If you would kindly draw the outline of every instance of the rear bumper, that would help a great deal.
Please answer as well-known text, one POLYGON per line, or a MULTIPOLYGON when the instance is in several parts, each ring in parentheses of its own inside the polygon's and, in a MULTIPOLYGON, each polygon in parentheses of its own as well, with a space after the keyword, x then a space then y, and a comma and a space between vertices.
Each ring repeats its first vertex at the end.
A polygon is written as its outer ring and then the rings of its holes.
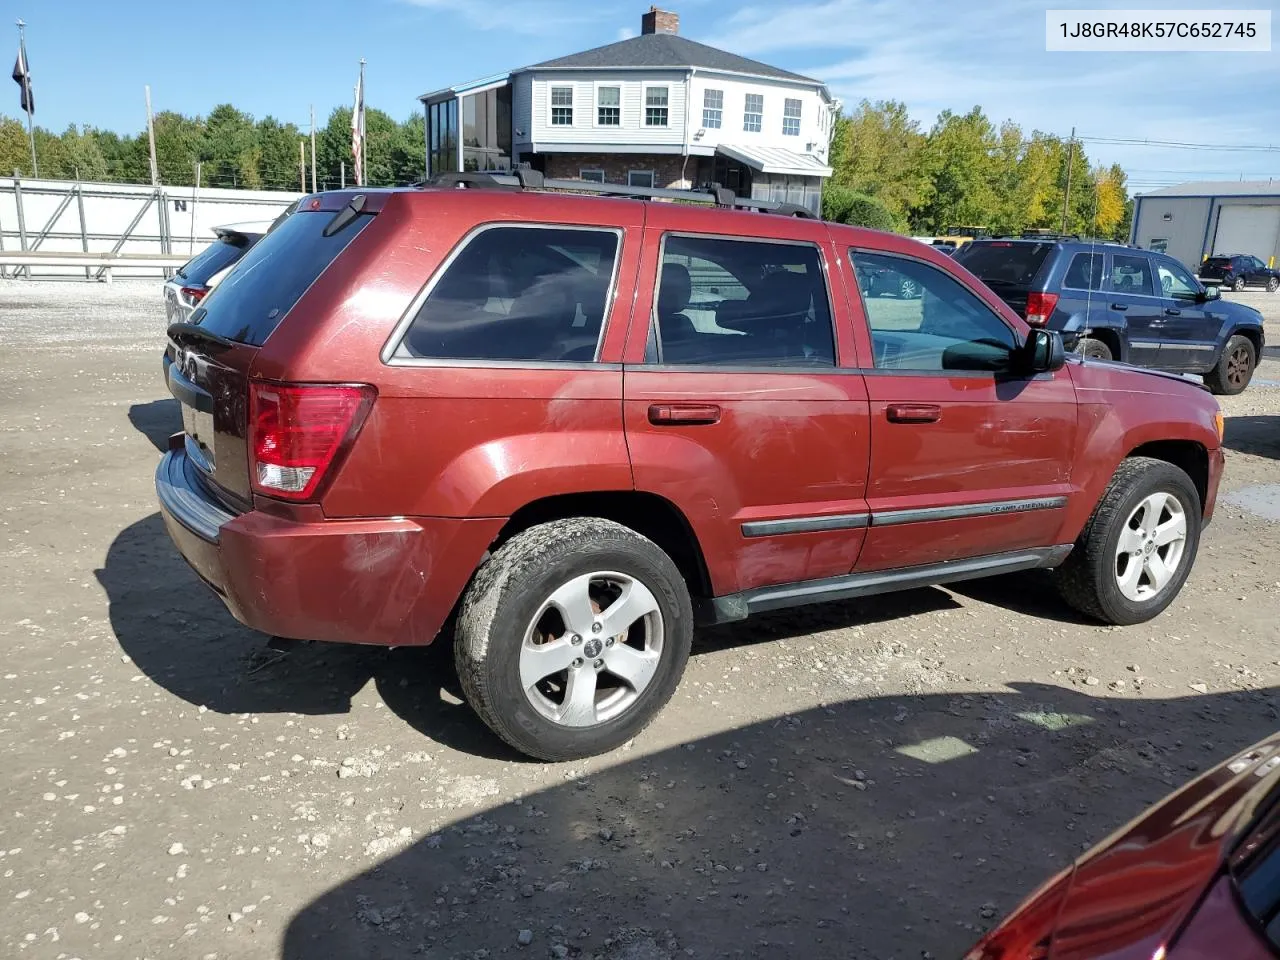
POLYGON ((214 590, 237 620, 263 633, 290 638, 395 646, 428 644, 433 640, 502 524, 502 519, 404 518, 300 522, 254 510, 236 516, 206 493, 184 451, 167 452, 157 468, 155 482, 161 513, 170 538, 193 570, 214 590))

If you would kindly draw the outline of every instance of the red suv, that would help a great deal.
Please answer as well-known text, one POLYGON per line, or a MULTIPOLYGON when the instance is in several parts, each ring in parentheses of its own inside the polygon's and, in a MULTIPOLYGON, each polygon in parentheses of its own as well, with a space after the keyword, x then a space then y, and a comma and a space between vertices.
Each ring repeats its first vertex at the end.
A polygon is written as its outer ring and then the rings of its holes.
POLYGON ((564 760, 606 751, 634 737, 672 696, 687 661, 695 622, 728 622, 767 610, 1051 566, 1068 602, 1107 623, 1132 624, 1158 615, 1182 588, 1213 507, 1223 463, 1221 412, 1207 391, 1179 377, 1094 360, 1066 359, 1057 333, 1032 329, 962 266, 908 238, 759 210, 773 205, 725 194, 595 187, 648 199, 572 194, 525 173, 518 178, 457 177, 449 186, 312 195, 251 250, 187 322, 170 326, 164 375, 186 418, 155 478, 167 529, 184 557, 245 625, 282 637, 400 646, 430 644, 449 622, 463 686, 474 709, 504 740, 533 757, 564 760), (891 273, 920 292, 909 299, 865 297, 857 278, 891 273))

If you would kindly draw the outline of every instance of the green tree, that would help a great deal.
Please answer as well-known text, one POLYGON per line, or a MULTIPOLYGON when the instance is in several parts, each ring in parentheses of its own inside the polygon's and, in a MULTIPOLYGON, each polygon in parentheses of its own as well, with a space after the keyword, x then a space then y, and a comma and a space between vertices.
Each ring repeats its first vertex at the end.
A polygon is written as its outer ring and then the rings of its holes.
POLYGON ((64 159, 63 176, 84 181, 102 181, 108 178, 108 163, 96 132, 87 128, 79 129, 72 123, 61 136, 64 159))
MULTIPOLYGON (((200 118, 190 118, 172 111, 164 111, 155 115, 154 122, 157 164, 160 181, 164 184, 190 186, 194 184, 196 160, 201 157, 204 144, 204 125, 200 118)), ((141 138, 146 151, 146 138, 144 133, 141 138)))
POLYGON ((415 112, 403 123, 398 125, 391 149, 391 168, 392 182, 398 185, 409 184, 421 180, 425 174, 425 119, 422 113, 415 112))
POLYGON ((18 120, 0 115, 0 176, 8 176, 17 171, 22 175, 27 176, 31 174, 30 152, 25 125, 18 120))
POLYGON ((897 225, 894 215, 878 198, 838 185, 826 187, 823 194, 823 218, 829 221, 887 231, 893 231, 897 225))
POLYGON ((202 162, 201 177, 206 185, 221 187, 239 186, 249 188, 261 187, 262 180, 258 166, 261 156, 252 117, 227 104, 221 104, 211 111, 200 133, 199 158, 202 162))
MULTIPOLYGON (((261 152, 259 163, 262 187, 271 190, 295 190, 300 183, 298 168, 298 144, 303 134, 294 124, 284 124, 269 115, 258 122, 255 131, 257 147, 261 152)), ((318 166, 318 174, 323 180, 323 174, 318 166)))
POLYGON ((923 152, 923 166, 932 182, 931 196, 918 208, 916 220, 927 229, 940 231, 952 226, 973 225, 990 227, 997 214, 997 140, 995 130, 980 108, 976 106, 966 114, 960 115, 944 110, 928 135, 923 152))

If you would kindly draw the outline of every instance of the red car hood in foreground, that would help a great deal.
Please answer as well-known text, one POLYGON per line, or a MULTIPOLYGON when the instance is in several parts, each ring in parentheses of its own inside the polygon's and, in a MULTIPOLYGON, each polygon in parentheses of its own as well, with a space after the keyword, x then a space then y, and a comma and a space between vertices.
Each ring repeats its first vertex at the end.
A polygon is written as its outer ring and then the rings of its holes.
POLYGON ((1220 876, 1227 857, 1280 785, 1280 737, 1279 733, 1241 753, 1172 794, 1082 856, 1076 863, 1040 888, 965 956, 965 960, 1165 960, 1254 960, 1271 954, 1242 916, 1228 878, 1220 876), (1175 949, 1172 941, 1186 928, 1175 949))

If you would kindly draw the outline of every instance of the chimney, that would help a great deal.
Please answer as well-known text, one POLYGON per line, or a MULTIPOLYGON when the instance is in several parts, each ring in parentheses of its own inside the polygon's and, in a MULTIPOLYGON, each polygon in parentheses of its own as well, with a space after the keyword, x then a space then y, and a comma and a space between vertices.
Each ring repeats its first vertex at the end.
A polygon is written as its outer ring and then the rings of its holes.
POLYGON ((658 9, 656 6, 651 6, 648 12, 642 14, 642 34, 679 34, 679 15, 675 13, 658 9))

